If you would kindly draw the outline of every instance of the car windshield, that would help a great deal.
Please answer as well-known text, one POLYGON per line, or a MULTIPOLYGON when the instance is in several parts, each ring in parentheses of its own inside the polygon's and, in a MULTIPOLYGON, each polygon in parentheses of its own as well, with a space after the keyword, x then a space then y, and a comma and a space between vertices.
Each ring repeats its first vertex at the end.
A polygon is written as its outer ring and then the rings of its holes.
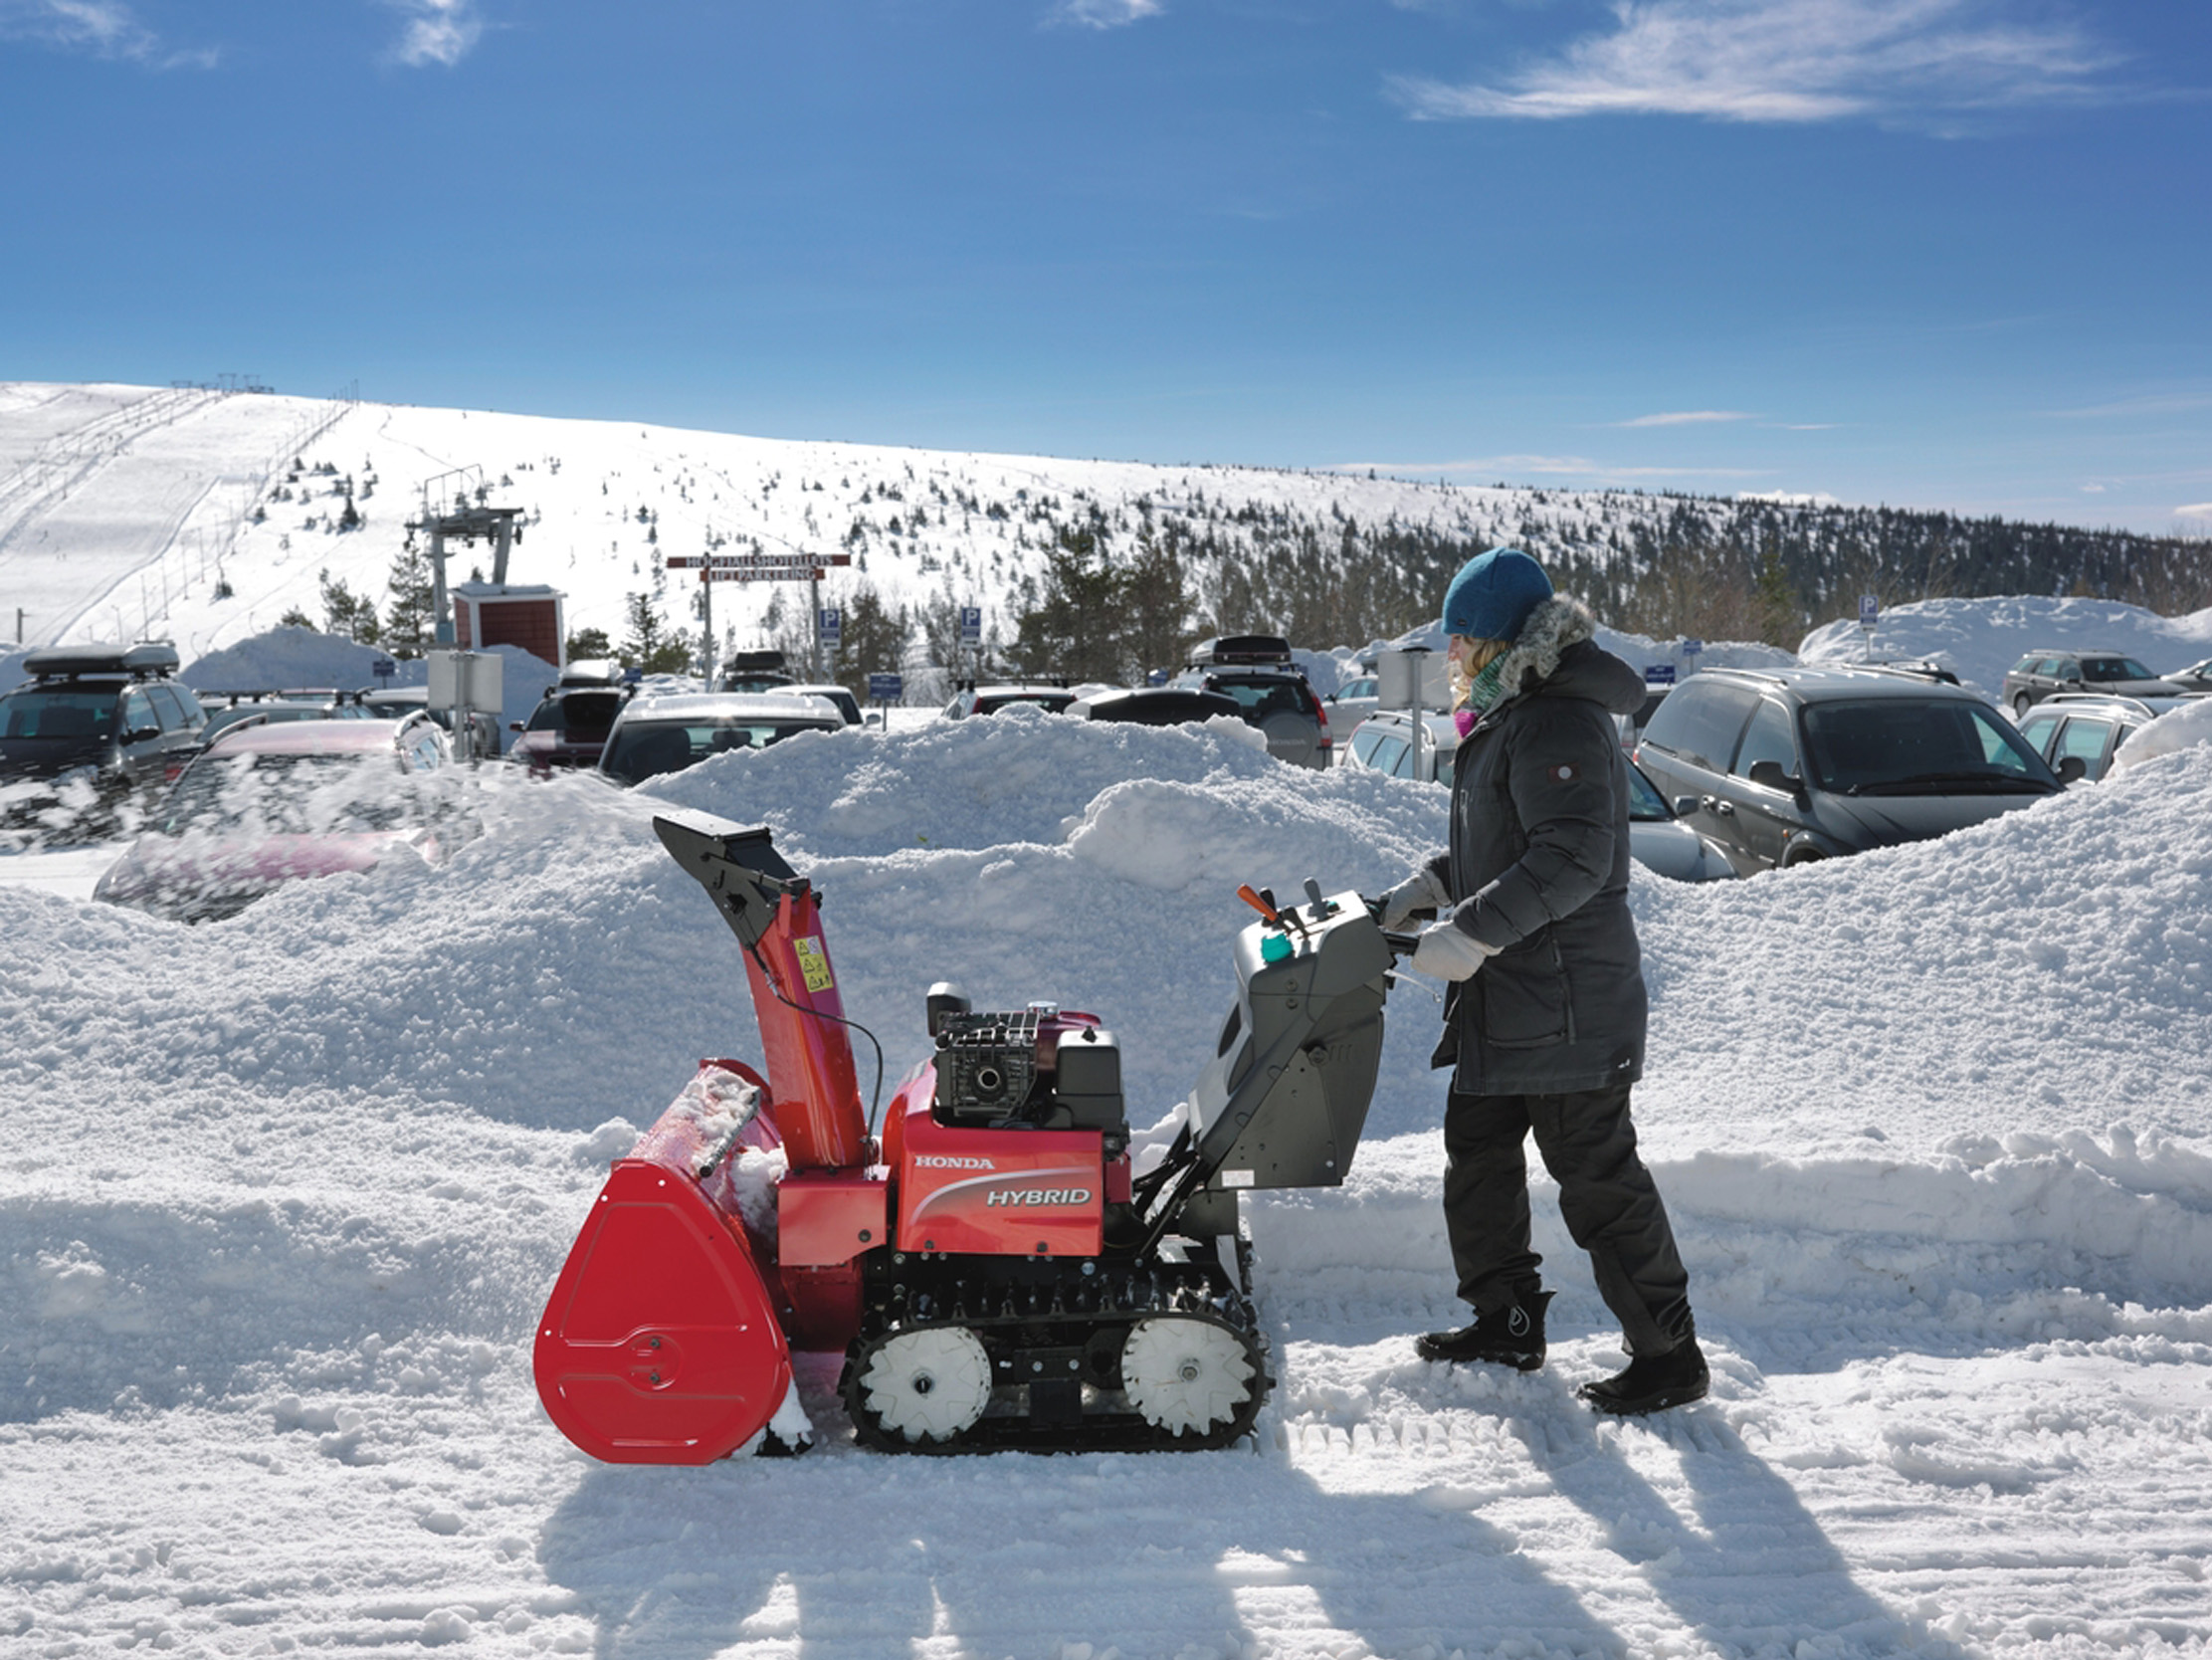
POLYGON ((2084 680, 2112 681, 2154 680, 2158 678, 2150 669, 2132 658, 2113 656, 2086 658, 2082 660, 2082 672, 2084 680))
POLYGON ((704 716, 684 721, 642 721, 625 725, 614 736, 601 760, 602 769, 631 783, 683 769, 717 753, 762 749, 801 732, 830 729, 833 720, 785 721, 704 716))
POLYGON ((623 694, 608 692, 569 693, 542 701, 527 723, 527 729, 563 731, 585 739, 604 739, 625 700, 623 694))
POLYGON ((113 736, 117 697, 113 687, 74 689, 33 688, 16 691, 0 699, 5 715, 0 730, 9 739, 52 739, 81 742, 113 736))
POLYGON ((418 818, 419 799, 393 756, 241 754, 202 757, 183 774, 164 804, 156 830, 165 836, 218 833, 224 838, 380 832, 402 827, 418 818))
POLYGON ((1926 700, 1897 698, 1813 703, 1804 708, 1803 724, 1813 780, 1822 790, 1846 794, 1940 794, 1971 791, 2048 792, 2058 788, 2055 778, 2010 725, 1977 704, 1964 699, 1926 700))
POLYGON ((975 713, 980 714, 992 713, 1016 704, 1034 704, 1055 712, 1063 711, 1075 700, 1072 692, 1026 692, 978 696, 975 713))

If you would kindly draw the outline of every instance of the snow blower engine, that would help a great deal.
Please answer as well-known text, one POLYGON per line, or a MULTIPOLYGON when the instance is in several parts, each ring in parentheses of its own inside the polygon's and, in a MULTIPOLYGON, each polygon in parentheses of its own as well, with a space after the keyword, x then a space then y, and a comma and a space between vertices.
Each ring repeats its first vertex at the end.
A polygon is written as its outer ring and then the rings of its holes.
POLYGON ((934 1049, 895 1090, 880 1136, 863 1112, 848 1029, 812 887, 775 852, 768 831, 690 813, 655 819, 660 840, 709 894, 742 944, 765 1066, 710 1059, 606 1180, 554 1287, 534 1342, 534 1375, 546 1412, 575 1445, 603 1461, 704 1464, 744 1448, 792 1450, 806 1432, 792 1392, 792 1351, 843 1353, 841 1396, 862 1444, 893 1451, 1220 1448, 1248 1432, 1273 1380, 1251 1298, 1251 1251, 1238 1214, 1244 1190, 1339 1185, 1357 1146, 1377 1073, 1394 946, 1355 894, 1327 897, 1309 880, 1301 907, 1240 889, 1262 915, 1234 943, 1238 995, 1172 1143, 1140 1174, 1132 1169, 1116 1039, 1095 1016, 1036 1002, 1016 1011, 978 1012, 948 983, 929 988, 924 1005, 934 1049))

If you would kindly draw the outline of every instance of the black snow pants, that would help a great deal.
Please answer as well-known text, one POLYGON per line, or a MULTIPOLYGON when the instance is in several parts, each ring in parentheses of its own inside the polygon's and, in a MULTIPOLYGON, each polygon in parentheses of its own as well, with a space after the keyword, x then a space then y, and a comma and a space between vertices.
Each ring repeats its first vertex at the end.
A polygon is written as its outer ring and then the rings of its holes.
POLYGON ((1532 1130, 1544 1166, 1559 1184, 1562 1216, 1574 1241, 1590 1254, 1598 1291, 1622 1328, 1631 1354, 1663 1354, 1694 1335, 1687 1277, 1657 1185, 1639 1156, 1629 1113, 1629 1084, 1590 1091, 1551 1095, 1450 1095, 1445 1120, 1447 1163, 1444 1186, 1446 1221, 1462 1299, 1482 1314, 1504 1309, 1537 1289, 1540 1258, 1532 1249, 1524 1141, 1532 1130))

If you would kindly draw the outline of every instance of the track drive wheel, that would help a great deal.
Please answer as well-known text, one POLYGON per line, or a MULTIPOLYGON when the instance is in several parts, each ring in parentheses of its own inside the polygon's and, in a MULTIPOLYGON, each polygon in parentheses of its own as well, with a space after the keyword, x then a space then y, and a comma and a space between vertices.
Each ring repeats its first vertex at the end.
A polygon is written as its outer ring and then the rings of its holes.
POLYGON ((860 1394, 885 1433, 901 1436, 909 1443, 950 1441, 974 1424, 982 1415, 992 1395, 991 1365, 981 1341, 964 1326, 928 1327, 888 1338, 876 1348, 859 1379, 860 1394))
POLYGON ((1235 1420, 1253 1399, 1253 1382, 1257 1369, 1244 1342, 1233 1331, 1203 1321, 1167 1316, 1140 1321, 1131 1331, 1121 1353, 1122 1388, 1130 1404, 1149 1423, 1176 1436, 1193 1431, 1203 1435, 1235 1420))

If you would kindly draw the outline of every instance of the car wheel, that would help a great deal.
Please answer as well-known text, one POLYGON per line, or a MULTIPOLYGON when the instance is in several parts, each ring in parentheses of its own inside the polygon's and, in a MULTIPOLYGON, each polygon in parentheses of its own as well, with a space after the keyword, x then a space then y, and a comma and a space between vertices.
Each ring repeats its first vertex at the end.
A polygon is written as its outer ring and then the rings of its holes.
POLYGON ((1784 870, 1826 860, 1830 856, 1818 848, 1807 848, 1795 852, 1784 861, 1784 870))
POLYGON ((2033 701, 2027 694, 2023 693, 2016 696, 2014 703, 2014 711, 2017 717, 2024 718, 2033 706, 2033 701))

